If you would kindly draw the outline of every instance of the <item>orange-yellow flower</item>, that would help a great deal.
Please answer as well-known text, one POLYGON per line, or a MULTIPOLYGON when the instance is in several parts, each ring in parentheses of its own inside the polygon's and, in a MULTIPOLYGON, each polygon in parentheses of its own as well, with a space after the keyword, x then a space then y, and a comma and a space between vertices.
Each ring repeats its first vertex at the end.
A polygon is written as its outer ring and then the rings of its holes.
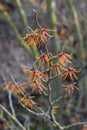
POLYGON ((43 27, 39 29, 38 38, 39 36, 40 41, 45 42, 47 42, 48 39, 52 37, 48 32, 46 27, 43 27))
POLYGON ((51 68, 53 74, 62 75, 61 70, 62 70, 62 66, 58 63, 56 63, 52 65, 51 68))
POLYGON ((40 27, 42 28, 37 29, 34 31, 32 31, 34 32, 30 34, 26 34, 26 36, 22 39, 26 40, 29 45, 33 45, 37 46, 37 45, 41 43, 39 42, 47 42, 48 39, 52 37, 52 36, 48 34, 47 29, 44 27, 40 27))
POLYGON ((73 93, 76 88, 76 90, 80 90, 76 85, 76 83, 70 83, 72 84, 68 84, 64 85, 65 84, 62 85, 69 94, 73 93))
POLYGON ((20 83, 18 83, 18 88, 14 82, 7 82, 9 83, 5 83, 6 89, 7 91, 8 87, 12 93, 16 94, 20 94, 22 92, 20 91, 25 92, 25 86, 20 83))
POLYGON ((40 83, 36 80, 35 80, 29 84, 31 85, 29 86, 32 86, 32 91, 38 90, 38 89, 42 91, 42 89, 47 90, 45 86, 41 83, 40 83))
POLYGON ((65 65, 67 63, 71 63, 71 59, 72 59, 71 55, 68 54, 63 52, 60 52, 58 55, 58 59, 59 63, 62 63, 60 64, 65 65))
POLYGON ((30 34, 26 34, 26 35, 23 39, 27 41, 28 45, 33 45, 37 46, 38 44, 38 34, 35 32, 37 31, 34 32, 30 34))
POLYGON ((49 58, 47 54, 45 53, 44 53, 41 55, 36 57, 36 59, 35 64, 38 60, 39 62, 39 66, 46 65, 46 64, 49 65, 49 58))
POLYGON ((63 70, 65 70, 65 71, 63 75, 64 76, 64 80, 68 77, 70 77, 71 80, 73 80, 73 77, 77 79, 78 79, 78 78, 75 73, 76 73, 80 72, 81 69, 79 68, 75 68, 69 67, 63 70))
POLYGON ((24 66, 23 67, 23 71, 25 75, 27 75, 29 80, 31 81, 36 80, 42 80, 42 73, 40 71, 33 69, 35 68, 31 68, 24 66))
POLYGON ((46 72, 41 72, 37 70, 33 69, 35 68, 31 68, 24 66, 23 65, 23 70, 24 74, 28 76, 28 80, 30 80, 30 82, 36 80, 38 80, 38 82, 41 82, 45 80, 46 78, 46 82, 48 80, 48 76, 46 72))
POLYGON ((37 103, 35 103, 32 99, 32 97, 26 98, 28 97, 22 97, 19 101, 19 102, 24 104, 26 106, 32 108, 33 105, 37 105, 37 103))

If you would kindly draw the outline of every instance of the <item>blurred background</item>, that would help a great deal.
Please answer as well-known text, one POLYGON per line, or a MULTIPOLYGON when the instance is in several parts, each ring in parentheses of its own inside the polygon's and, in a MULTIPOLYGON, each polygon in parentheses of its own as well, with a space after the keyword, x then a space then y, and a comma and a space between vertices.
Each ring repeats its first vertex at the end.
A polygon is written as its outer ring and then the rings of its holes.
MULTIPOLYGON (((26 43, 22 44, 22 39, 25 35, 25 34, 31 32, 28 28, 29 25, 34 31, 37 27, 35 20, 35 14, 33 11, 34 8, 37 12, 38 19, 41 26, 46 27, 49 29, 52 29, 56 31, 50 33, 55 36, 54 37, 50 42, 49 46, 49 50, 54 54, 56 54, 60 51, 62 47, 65 52, 74 54, 73 55, 73 65, 76 67, 80 67, 81 71, 79 75, 77 76, 79 77, 78 82, 78 86, 80 87, 80 91, 75 93, 69 97, 65 103, 64 105, 62 102, 62 108, 58 112, 57 117, 60 123, 64 125, 70 124, 75 122, 78 121, 86 121, 87 119, 87 50, 87 0, 0 0, 0 83, 1 85, 4 81, 3 77, 6 77, 7 82, 8 81, 12 80, 11 79, 7 73, 11 73, 16 81, 20 81, 24 80, 24 76, 22 73, 20 65, 22 64, 30 67, 35 59, 35 54, 36 56, 39 52, 39 48, 29 47, 26 43)), ((32 114, 28 113, 21 108, 17 103, 17 101, 13 96, 14 103, 14 107, 15 107, 18 118, 21 122, 29 125, 29 130, 57 130, 50 124, 49 120, 45 122, 42 118, 33 116, 32 114)), ((15 130, 16 125, 4 112, 3 119, 2 116, 3 111, 1 110, 0 126, 0 130, 15 130), (9 126, 10 123, 13 126, 9 126)), ((0 101, 4 106, 8 106, 8 104, 7 93, 3 92, 0 89, 0 101)), ((81 129, 81 126, 77 126, 79 127, 74 127, 70 128, 70 130, 74 130, 81 129)), ((46 105, 46 100, 42 101, 42 106, 46 105)), ((60 94, 62 90, 58 90, 59 95, 60 94)), ((37 98, 37 99, 41 97, 36 94, 37 98)), ((20 130, 19 126, 17 129, 20 130)))

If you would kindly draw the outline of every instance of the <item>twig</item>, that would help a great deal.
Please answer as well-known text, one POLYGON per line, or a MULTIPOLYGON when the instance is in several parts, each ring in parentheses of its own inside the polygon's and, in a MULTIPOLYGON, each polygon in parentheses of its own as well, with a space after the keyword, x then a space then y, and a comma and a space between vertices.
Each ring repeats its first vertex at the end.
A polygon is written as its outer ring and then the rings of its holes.
POLYGON ((21 89, 13 77, 11 73, 9 73, 10 76, 12 80, 15 84, 18 89, 19 89, 22 94, 22 95, 26 95, 25 94, 21 89))
POLYGON ((53 105, 60 101, 63 97, 64 96, 61 96, 57 98, 52 104, 53 105))
POLYGON ((64 126, 64 130, 65 129, 71 128, 71 127, 80 125, 87 124, 87 122, 76 122, 78 123, 74 123, 70 125, 64 126))
POLYGON ((32 32, 34 32, 34 30, 29 26, 26 27, 32 32))
MULTIPOLYGON (((21 90, 19 86, 16 82, 12 75, 9 73, 10 76, 12 80, 15 84, 18 89, 19 89, 23 96, 25 96, 25 93, 21 90)), ((25 108, 30 112, 34 114, 38 115, 39 113, 36 112, 28 108, 21 103, 21 105, 25 108), (38 114, 36 114, 36 113, 37 113, 38 114)), ((44 110, 42 108, 38 107, 36 107, 36 109, 42 111, 40 112, 45 114, 44 110)), ((26 95, 28 95, 27 92, 26 95)), ((44 94, 45 94, 45 93, 44 92, 44 94)), ((41 115, 42 115, 42 114, 41 113, 41 115)))
POLYGON ((13 105, 11 93, 8 89, 8 91, 9 97, 8 95, 9 99, 9 102, 12 113, 15 118, 16 116, 15 111, 13 105))
POLYGON ((38 113, 28 108, 24 105, 21 103, 22 107, 23 107, 29 112, 37 116, 44 116, 46 114, 42 112, 43 113, 38 113))
POLYGON ((60 128, 62 130, 68 129, 72 127, 80 125, 87 124, 87 122, 77 122, 70 125, 65 126, 61 126, 56 120, 54 115, 52 115, 53 121, 55 123, 56 127, 60 128))
POLYGON ((50 106, 49 110, 52 123, 53 124, 62 130, 64 130, 64 128, 57 122, 53 113, 51 113, 51 110, 56 101, 54 102, 52 102, 51 97, 51 88, 50 83, 50 79, 49 77, 48 88, 49 91, 48 92, 48 97, 50 106))
POLYGON ((33 11, 35 14, 35 21, 38 27, 41 28, 41 27, 38 20, 37 16, 37 12, 34 8, 33 11))
POLYGON ((4 110, 15 122, 19 125, 22 130, 26 130, 26 128, 24 128, 24 126, 19 122, 17 118, 10 113, 5 107, 0 104, 0 108, 4 110))
MULTIPOLYGON (((8 96, 9 94, 8 99, 9 97, 9 103, 13 116, 16 117, 15 111, 13 105, 11 93, 9 89, 9 86, 6 86, 8 91, 8 96)), ((4 75, 2 75, 4 81, 6 82, 6 79, 4 75)))
POLYGON ((64 126, 62 126, 58 123, 60 122, 57 122, 54 115, 52 113, 52 119, 54 123, 56 126, 57 127, 61 129, 62 130, 64 130, 64 126))
POLYGON ((39 88, 41 92, 42 92, 44 96, 48 96, 48 95, 40 86, 39 88))
POLYGON ((50 81, 48 84, 48 95, 50 106, 52 106, 51 94, 51 90, 50 81))

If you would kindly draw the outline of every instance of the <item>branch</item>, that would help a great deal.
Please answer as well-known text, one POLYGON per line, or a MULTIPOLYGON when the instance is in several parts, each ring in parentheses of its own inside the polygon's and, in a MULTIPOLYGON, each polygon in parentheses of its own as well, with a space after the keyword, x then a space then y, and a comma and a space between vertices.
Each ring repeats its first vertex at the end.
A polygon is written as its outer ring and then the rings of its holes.
POLYGON ((61 96, 57 98, 52 104, 53 105, 60 101, 63 97, 64 96, 61 96))
MULTIPOLYGON (((12 112, 13 116, 16 117, 15 111, 13 105, 11 93, 9 89, 9 87, 10 86, 6 85, 7 91, 8 89, 8 93, 9 97, 8 95, 10 107, 12 112)), ((4 81, 6 82, 6 76, 5 78, 4 73, 2 76, 4 81)))
POLYGON ((70 125, 65 126, 64 130, 65 129, 66 129, 70 128, 74 126, 87 124, 87 122, 76 122, 78 123, 74 123, 70 125))
MULTIPOLYGON (((38 113, 28 108, 24 105, 21 103, 20 103, 22 106, 23 107, 31 113, 35 115, 40 116, 46 115, 46 114, 42 108, 36 106, 36 109, 42 112, 40 113, 38 113)), ((15 84, 18 89, 19 89, 23 96, 25 96, 25 94, 20 88, 11 74, 9 74, 12 80, 15 84)))
POLYGON ((22 130, 26 130, 26 128, 24 128, 24 127, 15 116, 10 113, 5 107, 0 104, 0 108, 8 114, 20 127, 22 130))
POLYGON ((10 90, 8 90, 9 97, 8 95, 9 99, 9 102, 12 113, 15 118, 16 116, 15 111, 13 105, 12 98, 10 90))
POLYGON ((22 107, 23 107, 29 112, 37 116, 44 116, 46 114, 44 113, 38 113, 28 108, 24 105, 21 103, 22 107))
POLYGON ((54 115, 52 115, 53 122, 55 123, 56 127, 60 128, 60 130, 63 130, 71 128, 71 127, 80 125, 87 124, 87 122, 77 122, 70 125, 64 126, 62 126, 58 123, 60 122, 57 122, 54 115))
POLYGON ((49 82, 48 85, 48 96, 50 105, 52 106, 51 93, 51 87, 49 82))
POLYGON ((11 73, 9 73, 10 76, 12 80, 15 84, 18 89, 19 89, 23 96, 25 96, 25 93, 22 91, 17 83, 11 73))

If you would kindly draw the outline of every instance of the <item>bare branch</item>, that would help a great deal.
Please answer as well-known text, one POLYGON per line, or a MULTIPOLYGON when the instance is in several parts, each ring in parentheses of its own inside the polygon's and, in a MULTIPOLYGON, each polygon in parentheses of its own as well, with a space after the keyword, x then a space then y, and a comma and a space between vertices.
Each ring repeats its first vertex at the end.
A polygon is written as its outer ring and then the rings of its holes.
POLYGON ((26 130, 26 128, 20 123, 18 119, 7 110, 4 106, 0 104, 0 108, 8 114, 19 126, 22 130, 26 130))

